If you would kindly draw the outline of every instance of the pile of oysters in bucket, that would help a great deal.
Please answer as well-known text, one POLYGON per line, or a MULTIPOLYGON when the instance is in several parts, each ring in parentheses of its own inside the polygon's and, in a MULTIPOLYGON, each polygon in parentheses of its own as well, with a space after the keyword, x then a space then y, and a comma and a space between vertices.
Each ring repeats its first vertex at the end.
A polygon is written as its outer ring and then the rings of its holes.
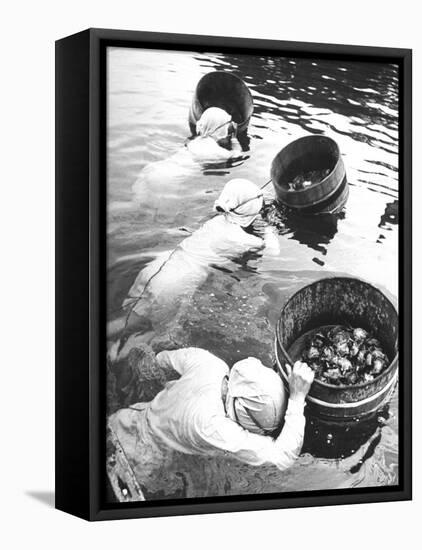
POLYGON ((320 182, 329 175, 331 169, 325 169, 321 170, 312 170, 296 175, 292 180, 288 182, 288 191, 296 191, 304 189, 313 185, 320 182))
POLYGON ((362 328, 349 328, 341 326, 323 328, 309 338, 302 353, 302 360, 308 364, 315 372, 315 378, 323 382, 335 385, 354 385, 372 381, 388 367, 389 361, 387 356, 384 352, 379 341, 362 328))

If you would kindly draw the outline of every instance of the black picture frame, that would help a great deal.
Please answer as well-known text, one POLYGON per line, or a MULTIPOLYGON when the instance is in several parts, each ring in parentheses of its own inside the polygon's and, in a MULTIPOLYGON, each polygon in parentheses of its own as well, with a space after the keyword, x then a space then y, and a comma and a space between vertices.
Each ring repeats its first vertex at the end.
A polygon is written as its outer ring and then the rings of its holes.
POLYGON ((56 508, 88 520, 100 520, 343 504, 407 500, 412 497, 412 480, 411 317, 412 313, 411 246, 412 88, 412 51, 404 49, 324 44, 97 29, 89 29, 56 42, 56 508), (105 235, 106 130, 105 51, 109 45, 127 47, 272 55, 289 55, 341 60, 375 61, 398 64, 400 77, 399 138, 399 182, 400 334, 399 441, 400 464, 399 485, 391 487, 232 497, 219 497, 185 500, 106 504, 104 491, 105 467, 105 371, 103 367, 105 354, 105 235))

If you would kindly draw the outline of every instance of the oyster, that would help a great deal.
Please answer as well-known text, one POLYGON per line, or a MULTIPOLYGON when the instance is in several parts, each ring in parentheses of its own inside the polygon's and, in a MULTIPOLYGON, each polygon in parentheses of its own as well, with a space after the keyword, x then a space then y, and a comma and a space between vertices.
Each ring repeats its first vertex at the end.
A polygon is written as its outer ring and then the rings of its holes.
POLYGON ((306 355, 307 359, 310 360, 318 359, 320 357, 320 353, 317 347, 313 346, 311 346, 308 350, 307 354, 306 355))
POLYGON ((364 329, 360 328, 357 328, 353 330, 353 338, 355 342, 360 343, 364 342, 368 335, 366 331, 364 329))
POLYGON ((376 348, 380 349, 380 341, 375 338, 368 338, 366 341, 367 346, 376 348))
POLYGON ((373 380, 383 372, 388 365, 388 357, 384 352, 379 341, 362 328, 352 328, 337 326, 330 329, 322 329, 309 339, 302 355, 303 360, 308 362, 315 373, 315 379, 331 384, 336 385, 342 384, 352 385, 373 380))
POLYGON ((353 369, 353 366, 350 360, 344 357, 341 357, 338 362, 338 366, 340 367, 343 373, 347 372, 353 369))
POLYGON ((349 353, 352 358, 357 356, 360 350, 359 344, 355 341, 353 341, 350 346, 349 349, 349 353))
POLYGON ((328 336, 332 341, 335 345, 342 343, 348 343, 351 337, 351 336, 350 332, 346 329, 340 327, 336 327, 330 331, 328 335, 328 336))
POLYGON ((384 361, 386 360, 386 357, 384 353, 378 348, 376 348, 376 349, 372 351, 372 356, 374 360, 378 360, 377 359, 384 361))
POLYGON ((371 373, 374 374, 380 374, 384 369, 386 365, 385 361, 381 359, 375 359, 373 362, 371 373))
POLYGON ((321 353, 321 358, 326 361, 330 362, 333 358, 334 356, 334 351, 332 347, 330 346, 324 346, 321 353))
POLYGON ((340 341, 342 342, 338 342, 335 346, 335 349, 338 355, 342 356, 346 356, 349 352, 349 347, 347 341, 340 341))
POLYGON ((325 345, 326 339, 324 335, 320 333, 317 333, 314 337, 312 341, 312 345, 319 348, 325 345))
POLYGON ((365 358, 366 354, 365 350, 360 350, 357 355, 356 358, 356 362, 358 366, 363 366, 365 362, 365 358))

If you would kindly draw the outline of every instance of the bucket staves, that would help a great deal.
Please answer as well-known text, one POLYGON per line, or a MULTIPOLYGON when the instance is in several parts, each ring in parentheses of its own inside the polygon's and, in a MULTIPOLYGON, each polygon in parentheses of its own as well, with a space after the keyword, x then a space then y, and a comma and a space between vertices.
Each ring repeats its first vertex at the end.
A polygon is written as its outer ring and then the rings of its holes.
POLYGON ((277 154, 272 163, 271 174, 277 199, 281 203, 298 212, 309 215, 328 214, 335 214, 341 211, 348 199, 349 191, 345 167, 337 143, 331 138, 321 135, 310 135, 298 139, 290 143, 277 154), (306 187, 292 190, 291 183, 299 175, 311 172, 319 172, 325 174, 319 180, 306 187))
POLYGON ((298 339, 308 332, 327 325, 346 325, 363 328, 372 334, 382 343, 389 360, 389 366, 374 380, 354 385, 334 385, 315 379, 308 396, 308 403, 317 415, 337 419, 349 419, 365 416, 379 409, 389 398, 394 390, 398 375, 398 314, 396 308, 382 292, 370 284, 352 277, 333 277, 319 280, 302 288, 288 299, 282 310, 277 326, 275 346, 277 365, 283 380, 287 385, 287 376, 286 363, 292 364, 300 357, 293 357, 291 351, 298 339))
POLYGON ((238 126, 238 133, 246 132, 253 112, 253 101, 251 93, 245 82, 236 76, 230 73, 222 71, 214 71, 203 76, 197 84, 189 111, 189 124, 192 134, 196 135, 196 124, 202 114, 207 108, 214 107, 218 107, 224 110, 231 115, 232 119, 238 126))

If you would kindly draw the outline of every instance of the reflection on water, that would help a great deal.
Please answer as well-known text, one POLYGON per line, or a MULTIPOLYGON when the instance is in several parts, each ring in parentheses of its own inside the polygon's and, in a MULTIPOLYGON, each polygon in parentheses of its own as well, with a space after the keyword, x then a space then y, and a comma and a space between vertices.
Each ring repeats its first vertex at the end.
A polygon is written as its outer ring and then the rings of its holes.
MULTIPOLYGON (((379 286, 391 296, 397 297, 398 263, 398 75, 396 66, 249 56, 147 51, 132 49, 111 49, 109 53, 108 174, 108 308, 111 317, 118 310, 138 271, 160 253, 171 249, 210 216, 212 206, 227 179, 243 176, 262 186, 269 179, 271 160, 286 143, 309 133, 324 133, 337 141, 345 164, 351 193, 342 215, 312 220, 281 210, 276 217, 281 253, 276 256, 265 251, 243 256, 227 269, 212 269, 207 281, 162 331, 151 336, 156 350, 170 345, 196 345, 211 350, 229 363, 251 354, 270 364, 273 359, 273 330, 282 304, 293 291, 329 273, 357 275, 379 286), (153 209, 161 195, 147 198, 141 205, 132 203, 132 188, 143 168, 151 163, 165 160, 182 149, 189 132, 187 118, 193 91, 201 76, 214 69, 230 71, 244 79, 252 91, 255 106, 242 159, 226 163, 198 165, 177 175, 177 180, 162 183, 162 196, 166 196, 167 185, 176 185, 178 195, 166 200, 165 215, 154 220, 153 209)), ((303 454, 291 471, 281 473, 270 467, 255 469, 232 461, 180 456, 166 457, 166 475, 160 470, 160 482, 151 474, 143 485, 150 498, 183 494, 187 496, 273 492, 376 485, 397 483, 397 394, 382 412, 366 422, 340 428, 309 418, 303 454)), ((265 200, 269 206, 274 196, 271 186, 265 188, 265 200)))

